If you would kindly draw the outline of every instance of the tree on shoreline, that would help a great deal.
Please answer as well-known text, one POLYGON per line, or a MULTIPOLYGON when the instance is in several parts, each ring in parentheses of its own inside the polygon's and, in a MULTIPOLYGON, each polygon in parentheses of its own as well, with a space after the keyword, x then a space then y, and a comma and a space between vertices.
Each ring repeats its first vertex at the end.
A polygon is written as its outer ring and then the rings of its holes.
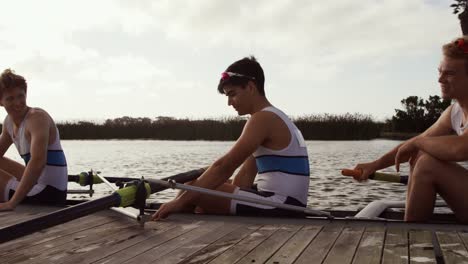
POLYGON ((395 109, 396 113, 389 122, 391 123, 391 130, 394 132, 407 132, 418 133, 422 132, 435 123, 446 108, 451 104, 451 100, 447 99, 443 99, 439 96, 435 95, 436 96, 429 96, 428 100, 425 100, 416 96, 410 96, 402 100, 403 110, 399 109, 395 109))
POLYGON ((454 9, 453 12, 454 14, 458 14, 458 17, 460 21, 460 25, 462 30, 463 35, 467 35, 468 33, 468 14, 467 10, 468 4, 468 0, 455 0, 455 3, 450 6, 454 9))

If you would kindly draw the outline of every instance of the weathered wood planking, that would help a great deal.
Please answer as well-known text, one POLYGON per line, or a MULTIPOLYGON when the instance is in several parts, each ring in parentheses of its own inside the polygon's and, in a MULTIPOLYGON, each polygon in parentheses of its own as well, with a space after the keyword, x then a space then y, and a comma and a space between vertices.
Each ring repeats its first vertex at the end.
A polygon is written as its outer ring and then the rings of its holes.
POLYGON ((251 251, 254 249, 269 237, 276 231, 281 227, 277 225, 265 225, 245 237, 241 240, 235 245, 231 247, 227 250, 211 261, 210 264, 236 263, 237 262, 251 251))
POLYGON ((436 263, 436 259, 434 251, 434 247, 432 241, 432 235, 431 231, 419 230, 409 230, 409 247, 410 251, 409 253, 410 259, 410 263, 422 263, 420 262, 429 263, 436 263))
POLYGON ((295 225, 283 225, 275 232, 244 257, 237 263, 241 264, 254 263, 264 263, 281 247, 301 228, 301 226, 295 225))
POLYGON ((332 223, 325 226, 321 231, 307 247, 298 258, 295 263, 307 264, 312 263, 322 263, 324 259, 334 244, 336 240, 341 233, 343 229, 343 225, 337 224, 332 223))
MULTIPOLYGON (((250 218, 240 217, 196 215, 173 215, 167 221, 147 223, 144 229, 132 220, 113 211, 103 211, 5 243, 0 244, 0 263, 6 263, 135 263, 258 263, 281 264, 298 263, 436 263, 436 255, 447 263, 468 263, 468 226, 446 225, 430 225, 368 221, 309 219, 250 218)), ((9 219, 16 213, 25 219, 51 210, 35 208, 29 211, 22 209, 3 219, 9 219)))
POLYGON ((99 214, 84 217, 77 221, 68 222, 62 225, 52 228, 37 232, 27 236, 16 239, 15 240, 0 244, 0 259, 10 254, 14 254, 17 249, 21 249, 24 250, 30 247, 43 243, 56 239, 67 236, 87 229, 91 229, 97 227, 97 226, 106 224, 113 221, 116 221, 121 218, 114 215, 110 215, 99 214))
POLYGON ((408 234, 407 230, 396 228, 387 228, 386 233, 384 244, 384 248, 382 256, 382 264, 386 264, 401 263, 401 264, 408 263, 409 259, 408 260, 409 255, 408 248, 408 234))
POLYGON ((273 264, 280 263, 284 264, 293 263, 307 246, 316 236, 321 230, 322 226, 310 225, 312 226, 305 226, 296 233, 292 238, 288 240, 286 244, 281 247, 266 263, 269 264, 273 264))
POLYGON ((325 260, 324 263, 351 263, 352 260, 361 239, 362 235, 364 231, 364 226, 352 226, 350 227, 345 227, 333 246, 325 260))
POLYGON ((188 264, 194 264, 207 263, 216 257, 229 249, 248 236, 257 230, 262 226, 260 225, 254 224, 250 224, 246 226, 242 226, 234 231, 225 236, 208 246, 199 251, 179 263, 188 264))
MULTIPOLYGON (((157 262, 156 260, 165 255, 172 252, 178 248, 182 246, 190 244, 199 237, 204 235, 210 231, 214 230, 224 225, 224 222, 216 222, 206 222, 200 225, 192 230, 162 244, 152 248, 147 251, 124 262, 125 263, 132 263, 136 264, 157 262)), ((151 241, 151 239, 148 240, 151 241)))
POLYGON ((367 227, 362 237, 356 252, 354 259, 353 264, 378 263, 380 263, 382 255, 383 246, 385 237, 385 227, 367 227))
POLYGON ((446 263, 468 263, 468 252, 463 242, 457 233, 457 232, 441 231, 437 233, 437 237, 444 259, 446 263))

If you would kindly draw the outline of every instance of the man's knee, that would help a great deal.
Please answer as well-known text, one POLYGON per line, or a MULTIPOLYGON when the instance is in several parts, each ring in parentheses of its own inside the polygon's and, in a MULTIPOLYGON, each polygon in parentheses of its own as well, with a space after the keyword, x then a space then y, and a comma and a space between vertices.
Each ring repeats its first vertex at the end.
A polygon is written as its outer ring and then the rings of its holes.
POLYGON ((441 161, 426 153, 420 153, 417 157, 412 166, 412 172, 411 179, 414 180, 418 179, 419 180, 433 180, 432 176, 434 176, 437 169, 440 165, 441 161))

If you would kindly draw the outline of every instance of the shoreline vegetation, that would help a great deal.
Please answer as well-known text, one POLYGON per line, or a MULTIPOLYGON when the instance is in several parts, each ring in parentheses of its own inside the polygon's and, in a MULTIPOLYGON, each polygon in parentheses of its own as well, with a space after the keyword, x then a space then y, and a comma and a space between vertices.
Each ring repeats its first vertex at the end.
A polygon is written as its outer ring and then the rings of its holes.
MULTIPOLYGON (((384 139, 405 140, 415 136, 424 131, 434 123, 451 103, 450 99, 446 101, 438 96, 430 96, 425 100, 416 96, 410 96, 400 101, 404 109, 395 109, 395 115, 390 119, 380 122, 374 120, 371 115, 366 115, 357 113, 308 115, 299 117, 291 118, 303 135, 305 140, 368 140, 380 138, 384 139)), ((62 139, 92 140, 111 139, 142 139, 165 140, 184 140, 233 141, 238 139, 247 120, 245 117, 230 117, 215 119, 191 119, 185 118, 179 119, 171 117, 160 116, 152 119, 147 117, 131 117, 126 116, 113 119, 108 119, 103 123, 84 121, 56 123, 62 139)))
MULTIPOLYGON (((85 121, 57 123, 62 139, 143 139, 166 140, 197 140, 220 141, 233 141, 239 137, 246 122, 246 118, 238 117, 215 119, 202 119, 198 120, 180 119, 170 117, 144 118, 123 117, 107 120, 102 124, 85 121)), ((405 139, 415 135, 413 133, 400 133, 389 131, 389 125, 383 122, 376 122, 370 116, 359 114, 346 114, 340 115, 324 114, 322 115, 313 115, 293 118, 294 123, 301 131, 306 140, 367 140, 379 138, 396 139, 405 139)))
MULTIPOLYGON (((406 140, 424 131, 434 123, 451 103, 451 100, 443 99, 437 95, 424 99, 414 95, 401 100, 402 109, 395 109, 395 114, 392 118, 382 122, 375 121, 371 116, 357 113, 309 115, 298 117, 292 119, 303 135, 305 140, 368 140, 380 138, 399 140, 406 140)), ((84 121, 61 123, 57 124, 62 139, 144 139, 167 140, 197 140, 220 141, 235 141, 240 135, 247 119, 242 117, 231 117, 216 119, 204 119, 194 120, 160 116, 153 119, 145 117, 135 118, 126 116, 113 119, 108 119, 102 124, 84 121)))

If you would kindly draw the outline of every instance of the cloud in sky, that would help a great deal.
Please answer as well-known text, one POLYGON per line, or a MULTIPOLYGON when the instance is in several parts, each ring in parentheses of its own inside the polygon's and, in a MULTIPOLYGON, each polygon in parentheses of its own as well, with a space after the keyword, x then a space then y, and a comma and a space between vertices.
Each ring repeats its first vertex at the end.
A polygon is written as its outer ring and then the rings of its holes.
POLYGON ((391 116, 402 98, 411 95, 426 96, 438 93, 436 70, 440 56, 440 45, 460 34, 458 19, 451 14, 450 1, 407 0, 317 1, 296 0, 242 1, 195 0, 189 1, 150 0, 130 1, 83 1, 75 2, 45 0, 41 1, 12 1, 4 3, 0 28, 0 67, 14 69, 28 79, 30 85, 29 98, 31 105, 43 107, 60 120, 92 119, 99 120, 127 115, 151 117, 165 115, 180 117, 211 117, 233 115, 234 111, 226 106, 226 99, 216 93, 216 86, 220 73, 233 61, 251 54, 256 55, 266 71, 266 91, 271 101, 291 115, 355 112, 374 115, 377 119, 391 116))

